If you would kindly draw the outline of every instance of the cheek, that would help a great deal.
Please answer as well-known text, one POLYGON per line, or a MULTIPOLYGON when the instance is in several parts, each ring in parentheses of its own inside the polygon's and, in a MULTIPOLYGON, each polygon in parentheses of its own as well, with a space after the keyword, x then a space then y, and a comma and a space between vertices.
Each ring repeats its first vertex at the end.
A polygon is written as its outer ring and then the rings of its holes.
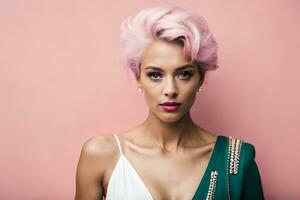
POLYGON ((183 95, 182 98, 183 96, 183 101, 185 101, 186 106, 189 107, 193 104, 196 98, 196 87, 187 87, 189 88, 185 88, 181 91, 186 91, 181 95, 183 95))
POLYGON ((159 104, 160 103, 159 100, 159 94, 157 94, 157 90, 152 88, 153 89, 144 89, 144 97, 146 102, 149 107, 151 107, 159 104))
POLYGON ((191 106, 195 101, 196 97, 196 93, 194 91, 189 97, 189 102, 191 106))
POLYGON ((196 90, 197 90, 197 86, 196 83, 192 83, 185 86, 186 87, 181 88, 181 92, 183 96, 184 94, 185 98, 193 98, 191 97, 195 96, 196 90))
POLYGON ((147 74, 142 73, 141 76, 141 81, 143 89, 143 93, 142 93, 144 97, 146 103, 149 107, 153 107, 152 106, 159 103, 159 96, 158 92, 159 90, 157 85, 156 85, 152 82, 149 79, 146 75, 147 74))

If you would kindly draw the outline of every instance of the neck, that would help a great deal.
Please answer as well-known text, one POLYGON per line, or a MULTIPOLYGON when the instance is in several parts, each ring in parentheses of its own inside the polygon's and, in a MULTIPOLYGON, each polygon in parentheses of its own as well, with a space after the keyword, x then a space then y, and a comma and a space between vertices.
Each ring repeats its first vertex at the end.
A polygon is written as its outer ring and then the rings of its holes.
POLYGON ((154 114, 150 112, 146 120, 142 125, 145 131, 143 131, 146 136, 145 138, 151 143, 160 148, 163 153, 174 152, 178 151, 180 147, 183 147, 186 142, 188 137, 190 137, 192 133, 195 133, 198 127, 192 120, 189 112, 178 121, 174 122, 166 122, 159 119, 154 114))

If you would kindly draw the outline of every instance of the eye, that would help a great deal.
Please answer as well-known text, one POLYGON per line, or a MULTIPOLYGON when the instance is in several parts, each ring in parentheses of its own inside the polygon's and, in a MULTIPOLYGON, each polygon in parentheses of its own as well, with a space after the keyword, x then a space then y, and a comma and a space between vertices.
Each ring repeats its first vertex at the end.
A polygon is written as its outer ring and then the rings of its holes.
POLYGON ((179 72, 179 76, 183 78, 182 79, 186 80, 190 78, 192 75, 192 73, 188 71, 184 71, 180 73, 179 72))
POLYGON ((160 79, 158 78, 161 77, 161 74, 157 72, 150 72, 146 74, 148 75, 146 76, 150 77, 150 79, 156 80, 160 79))

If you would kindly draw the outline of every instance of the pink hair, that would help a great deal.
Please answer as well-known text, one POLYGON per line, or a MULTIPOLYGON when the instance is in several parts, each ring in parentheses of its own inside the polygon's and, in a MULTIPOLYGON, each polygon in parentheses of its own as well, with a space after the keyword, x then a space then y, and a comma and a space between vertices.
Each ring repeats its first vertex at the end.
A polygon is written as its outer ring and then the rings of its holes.
POLYGON ((139 75, 141 56, 148 45, 155 39, 163 39, 171 42, 173 41, 182 43, 183 49, 183 53, 190 58, 192 62, 199 63, 202 71, 214 70, 218 68, 217 61, 217 44, 215 38, 209 30, 206 20, 202 17, 189 12, 179 7, 163 5, 165 6, 161 6, 152 8, 148 8, 139 12, 134 16, 130 17, 122 23, 120 27, 121 31, 121 43, 122 47, 121 60, 121 64, 125 69, 127 73, 131 70, 137 78, 139 75))

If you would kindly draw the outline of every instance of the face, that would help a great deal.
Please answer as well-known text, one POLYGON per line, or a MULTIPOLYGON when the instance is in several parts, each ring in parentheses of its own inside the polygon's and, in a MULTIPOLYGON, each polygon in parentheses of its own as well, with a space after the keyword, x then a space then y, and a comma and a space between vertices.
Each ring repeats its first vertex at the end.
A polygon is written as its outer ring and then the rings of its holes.
POLYGON ((154 40, 145 51, 141 59, 140 76, 137 80, 138 86, 142 88, 146 102, 149 107, 150 112, 162 120, 168 122, 175 122, 181 119, 191 108, 195 100, 197 90, 202 84, 197 66, 190 63, 190 60, 185 57, 183 53, 182 48, 179 44, 167 42, 162 40, 154 40), (176 102, 181 104, 177 107, 163 106, 159 105, 165 102, 176 102))

